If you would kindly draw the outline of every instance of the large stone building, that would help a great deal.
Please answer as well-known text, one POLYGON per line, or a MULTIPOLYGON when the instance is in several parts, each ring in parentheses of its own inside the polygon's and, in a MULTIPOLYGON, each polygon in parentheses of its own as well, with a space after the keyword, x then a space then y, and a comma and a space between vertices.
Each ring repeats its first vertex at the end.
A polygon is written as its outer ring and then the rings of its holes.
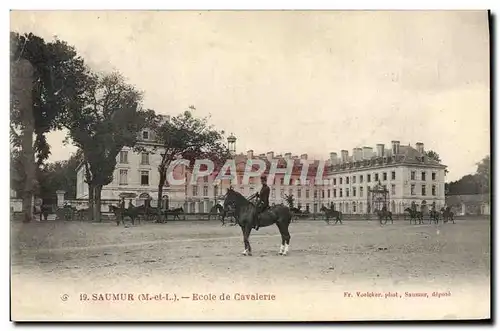
MULTIPOLYGON (((198 179, 195 184, 191 184, 191 171, 183 166, 177 166, 174 171, 174 179, 186 178, 186 185, 171 185, 167 182, 163 190, 163 199, 168 202, 168 208, 183 207, 186 212, 208 212, 213 205, 220 202, 221 197, 230 186, 247 197, 260 189, 260 178, 254 177, 245 185, 242 181, 248 160, 261 159, 267 166, 263 174, 269 176, 273 162, 277 164, 277 174, 269 179, 271 189, 270 204, 286 203, 285 195, 293 195, 295 207, 317 213, 322 206, 333 206, 344 213, 365 213, 374 211, 373 200, 368 192, 378 183, 387 189, 387 203, 390 210, 395 213, 402 213, 404 209, 414 203, 419 206, 436 204, 437 209, 444 206, 444 174, 445 166, 425 156, 423 143, 417 143, 416 148, 409 146, 400 146, 399 142, 393 140, 391 149, 385 149, 383 144, 377 144, 376 154, 371 147, 355 148, 352 155, 343 150, 339 159, 336 153, 330 153, 330 159, 325 161, 315 160, 308 160, 308 155, 294 156, 290 153, 275 155, 273 151, 256 155, 251 149, 245 154, 236 154, 236 138, 232 134, 228 139, 228 145, 236 164, 236 178, 216 181, 216 173, 198 179), (305 162, 310 163, 305 177, 301 181, 302 170, 305 162), (284 171, 288 165, 290 176, 285 176, 284 171)), ((149 198, 154 207, 157 203, 159 175, 157 168, 161 160, 162 147, 155 140, 154 133, 149 130, 143 130, 140 134, 139 144, 146 148, 145 152, 137 153, 129 148, 123 148, 117 157, 117 165, 113 175, 113 182, 102 189, 102 200, 118 200, 121 193, 135 193, 137 198, 134 204, 139 205, 149 198)), ((85 167, 81 166, 77 170, 77 199, 86 199, 88 195, 88 187, 84 180, 85 167)))
POLYGON ((377 144, 375 153, 372 147, 354 148, 351 156, 347 150, 341 150, 340 159, 336 153, 331 153, 327 175, 329 179, 329 187, 322 194, 329 203, 333 203, 336 209, 346 213, 366 213, 373 212, 376 208, 372 193, 369 193, 375 188, 382 192, 385 188, 387 203, 382 202, 392 213, 403 213, 405 208, 415 205, 419 208, 423 207, 431 208, 433 204, 439 209, 445 205, 445 193, 444 189, 445 175, 445 166, 425 155, 423 143, 417 143, 415 147, 409 146, 401 146, 399 141, 392 141, 390 149, 386 149, 384 144, 377 144))

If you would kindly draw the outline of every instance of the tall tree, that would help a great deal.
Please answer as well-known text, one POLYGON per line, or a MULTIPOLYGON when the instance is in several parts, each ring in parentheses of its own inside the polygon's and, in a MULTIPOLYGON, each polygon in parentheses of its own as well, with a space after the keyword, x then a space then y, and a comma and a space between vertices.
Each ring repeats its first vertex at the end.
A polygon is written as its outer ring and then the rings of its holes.
POLYGON ((289 194, 285 194, 285 197, 284 197, 287 204, 290 209, 294 208, 294 204, 295 200, 293 194, 287 195, 289 194))
POLYGON ((11 31, 10 37, 11 47, 10 51, 11 69, 11 139, 13 146, 21 150, 25 177, 23 195, 24 222, 29 222, 33 219, 31 199, 34 193, 35 181, 35 153, 37 164, 42 164, 48 157, 50 153, 45 134, 54 129, 60 127, 60 116, 66 112, 70 103, 81 91, 84 83, 82 79, 86 70, 82 58, 77 56, 75 49, 63 41, 57 40, 47 43, 41 38, 30 33, 22 35, 11 31))
POLYGON ((127 83, 122 75, 115 73, 105 75, 91 75, 87 82, 86 92, 77 101, 77 105, 68 112, 64 122, 68 132, 68 138, 83 152, 83 164, 85 168, 85 180, 89 188, 89 217, 100 222, 101 194, 103 186, 110 184, 113 180, 113 175, 117 161, 117 156, 123 147, 135 147, 138 139, 138 133, 152 121, 157 118, 152 110, 144 110, 139 106, 143 95, 135 87, 127 83))
MULTIPOLYGON (((440 163, 442 162, 442 161, 438 153, 432 150, 427 150, 429 151, 425 151, 425 155, 430 158, 440 163)), ((445 170, 445 174, 447 174, 449 172, 446 168, 445 170)))
POLYGON ((83 155, 79 149, 75 154, 71 155, 69 159, 46 164, 40 168, 38 179, 40 193, 39 194, 44 201, 54 200, 56 197, 56 191, 63 189, 66 191, 66 199, 76 199, 77 168, 80 163, 83 155))
POLYGON ((476 164, 477 165, 477 169, 476 174, 478 178, 478 182, 480 186, 480 191, 485 194, 490 192, 490 163, 491 165, 490 156, 488 155, 481 160, 481 161, 476 164))
POLYGON ((196 109, 192 105, 190 109, 168 120, 161 123, 156 128, 156 138, 162 147, 161 161, 158 167, 159 176, 158 189, 158 211, 160 212, 162 205, 163 189, 167 179, 167 171, 170 165, 177 157, 181 157, 190 161, 190 166, 193 165, 196 159, 208 159, 214 162, 216 169, 220 169, 225 162, 230 156, 229 151, 223 139, 224 131, 220 131, 216 129, 208 123, 209 118, 198 118, 194 116, 192 112, 196 109))

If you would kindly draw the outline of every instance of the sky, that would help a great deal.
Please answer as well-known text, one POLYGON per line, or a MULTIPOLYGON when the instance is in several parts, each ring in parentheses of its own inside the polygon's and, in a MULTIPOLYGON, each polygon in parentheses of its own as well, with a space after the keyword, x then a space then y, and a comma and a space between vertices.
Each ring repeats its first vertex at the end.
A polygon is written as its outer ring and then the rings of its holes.
MULTIPOLYGON (((11 16, 11 31, 32 32, 48 40, 56 36, 74 46, 92 69, 101 72, 119 71, 144 94, 143 106, 162 114, 176 115, 194 104, 197 116, 211 116, 211 124, 237 136, 237 151, 244 153, 251 148, 257 154, 273 151, 277 154, 292 153, 296 155, 307 153, 310 158, 327 159, 330 153, 346 149, 351 153, 353 148, 384 143, 389 148, 391 140, 399 140, 402 145, 424 143, 424 148, 437 151, 449 171, 447 181, 456 180, 466 174, 475 172, 477 162, 490 153, 489 52, 488 15, 485 11, 177 11, 12 11, 11 16)), ((67 159, 76 148, 62 145, 65 132, 53 132, 48 135, 52 150, 51 161, 67 159)))

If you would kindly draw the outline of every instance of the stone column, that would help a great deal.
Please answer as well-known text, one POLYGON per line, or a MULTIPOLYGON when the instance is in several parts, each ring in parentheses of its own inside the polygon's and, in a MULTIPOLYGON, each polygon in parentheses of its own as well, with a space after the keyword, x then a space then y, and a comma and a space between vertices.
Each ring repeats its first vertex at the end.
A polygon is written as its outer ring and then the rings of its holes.
POLYGON ((58 208, 62 208, 64 205, 64 196, 66 192, 62 190, 58 190, 57 192, 56 190, 57 200, 57 206, 58 208))
POLYGON ((464 203, 462 203, 461 206, 462 215, 465 215, 466 211, 466 208, 464 203))

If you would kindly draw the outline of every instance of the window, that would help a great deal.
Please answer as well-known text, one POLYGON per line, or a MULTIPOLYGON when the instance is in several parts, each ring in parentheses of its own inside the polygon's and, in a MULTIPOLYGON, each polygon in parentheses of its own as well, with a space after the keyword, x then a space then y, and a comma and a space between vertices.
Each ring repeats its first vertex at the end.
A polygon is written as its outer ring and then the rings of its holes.
POLYGON ((342 185, 342 177, 340 177, 339 180, 339 184, 342 185))
POLYGON ((143 131, 142 133, 142 137, 144 140, 148 140, 149 138, 149 132, 147 131, 143 131))
POLYGON ((434 171, 431 176, 433 181, 437 180, 436 179, 436 174, 434 171))
POLYGON ((203 196, 208 196, 208 186, 204 186, 203 189, 203 196))
POLYGON ((358 182, 363 183, 363 175, 360 175, 360 181, 358 182))
POLYGON ((327 191, 327 198, 330 198, 331 196, 331 191, 329 188, 327 191))
POLYGON ((290 188, 289 191, 289 195, 293 195, 293 189, 290 188))
POLYGON ((396 179, 396 173, 397 172, 393 171, 391 173, 391 179, 394 180, 396 179))
POLYGON ((204 182, 207 183, 208 183, 209 179, 209 177, 207 176, 204 177, 204 182))
POLYGON ((297 197, 300 198, 301 198, 301 191, 300 187, 297 191, 297 197))
POLYGON ((123 169, 121 169, 119 175, 120 173, 119 180, 119 185, 127 185, 128 183, 128 171, 123 169))
POLYGON ((339 193, 339 197, 342 197, 343 196, 343 192, 342 188, 340 188, 339 193))
POLYGON ((421 195, 424 196, 426 195, 426 185, 422 185, 421 188, 421 195))
POLYGON ((333 197, 336 198, 337 196, 337 190, 335 189, 333 189, 333 197))
POLYGON ((149 172, 147 171, 141 171, 141 185, 149 185, 149 172))
POLYGON ((322 199, 326 198, 325 197, 325 192, 326 191, 322 190, 322 199))
POLYGON ((354 198, 356 195, 356 187, 353 187, 353 191, 352 194, 354 198))
POLYGON ((385 171, 383 174, 383 181, 387 181, 387 174, 385 171))
POLYGON ((435 196, 436 196, 436 185, 432 185, 432 195, 435 196))
POLYGON ((309 197, 309 189, 306 189, 306 199, 310 198, 309 197))
POLYGON ((422 172, 421 175, 422 176, 421 179, 423 181, 427 180, 426 179, 426 173, 424 172, 422 172))
POLYGON ((128 162, 128 151, 120 151, 120 163, 125 164, 129 163, 128 162))
POLYGON ((193 196, 197 196, 198 194, 198 188, 197 186, 193 186, 192 189, 192 194, 193 196))
POLYGON ((362 197, 363 197, 363 187, 360 187, 359 196, 362 197))
POLYGON ((352 179, 352 183, 355 184, 356 182, 356 176, 353 176, 352 179))
POLYGON ((377 173, 375 173, 375 180, 376 182, 379 181, 379 174, 377 173))
POLYGON ((349 188, 346 188, 346 197, 349 197, 349 188))
POLYGON ((316 199, 318 197, 317 190, 314 190, 313 193, 313 198, 316 199))
POLYGON ((396 193, 396 186, 397 185, 393 184, 391 186, 391 195, 395 195, 396 193))
POLYGON ((333 178, 333 185, 337 185, 336 180, 336 178, 333 178))
POLYGON ((349 184, 349 177, 346 177, 346 184, 349 184))
POLYGON ((352 209, 355 214, 356 212, 356 204, 354 201, 352 204, 352 209))
MULTIPOLYGON (((271 191, 271 197, 274 198, 275 198, 276 194, 276 191, 274 187, 271 191)), ((299 191, 300 193, 300 190, 299 191)))
POLYGON ((149 165, 149 154, 147 152, 143 152, 142 154, 141 152, 141 164, 144 165, 149 165))
POLYGON ((367 182, 371 182, 371 174, 368 174, 367 177, 367 182))
POLYGON ((280 185, 284 185, 284 178, 280 178, 280 185))
POLYGON ((411 184, 411 195, 415 195, 415 184, 411 184))
POLYGON ((411 180, 415 180, 415 171, 412 171, 411 174, 411 180))

